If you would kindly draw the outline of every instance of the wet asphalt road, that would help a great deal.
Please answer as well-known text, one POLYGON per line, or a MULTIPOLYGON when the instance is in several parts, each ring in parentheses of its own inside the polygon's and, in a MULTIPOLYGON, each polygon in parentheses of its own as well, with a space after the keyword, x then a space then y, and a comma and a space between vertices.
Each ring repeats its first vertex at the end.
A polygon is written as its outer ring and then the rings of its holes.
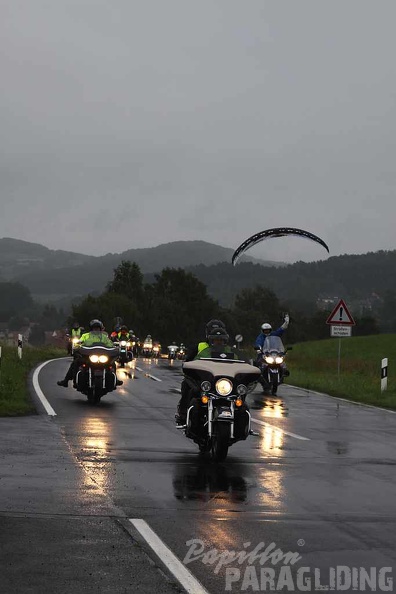
MULTIPOLYGON (((329 584, 329 568, 340 566, 381 570, 384 566, 396 570, 396 476, 396 415, 378 409, 362 407, 282 385, 278 397, 262 397, 258 391, 248 398, 258 435, 230 447, 227 461, 219 465, 199 456, 197 447, 175 428, 174 419, 181 377, 179 362, 138 360, 136 369, 117 372, 125 384, 114 393, 105 396, 99 406, 91 406, 80 393, 56 386, 56 380, 63 376, 69 359, 48 363, 39 373, 40 386, 57 415, 52 420, 42 416, 36 418, 35 434, 27 436, 22 424, 20 446, 10 448, 17 469, 11 469, 9 461, 1 495, 2 566, 6 568, 6 592, 78 591, 119 592, 176 592, 178 587, 168 571, 128 519, 143 519, 181 561, 185 558, 190 539, 201 539, 205 551, 218 550, 251 551, 261 542, 302 557, 290 570, 295 590, 302 591, 297 582, 297 570, 302 567, 310 568, 309 576, 320 570, 320 584, 329 584), (23 485, 23 465, 29 459, 37 480, 23 485), (50 575, 56 588, 39 589, 42 578, 50 575), (33 575, 33 586, 28 590, 20 570, 33 575), (26 567, 27 542, 35 550, 26 567), (46 443, 49 447, 45 460, 39 461, 46 443), (12 555, 19 541, 21 549, 15 559, 12 555), (41 550, 46 568, 38 566, 42 559, 36 552, 41 550), (62 565, 49 569, 54 558, 62 565), (9 549, 5 554, 3 540, 9 549)), ((283 563, 263 563, 274 570, 274 585, 261 583, 259 559, 252 564, 229 563, 233 574, 199 558, 186 565, 208 592, 281 591, 280 570, 283 563)), ((357 591, 371 591, 356 581, 357 591)), ((313 581, 308 592, 319 588, 313 581)))

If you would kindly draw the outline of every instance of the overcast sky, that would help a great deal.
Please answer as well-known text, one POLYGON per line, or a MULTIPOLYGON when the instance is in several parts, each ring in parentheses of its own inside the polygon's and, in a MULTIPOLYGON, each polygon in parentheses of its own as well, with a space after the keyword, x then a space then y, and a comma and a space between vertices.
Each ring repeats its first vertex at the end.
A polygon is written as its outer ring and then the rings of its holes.
MULTIPOLYGON (((61 249, 97 255, 180 240, 198 239, 236 248, 246 237, 268 227, 296 226, 319 235, 329 246, 331 255, 396 249, 395 225, 396 217, 396 0, 131 0, 0 0, 0 180, 0 237, 13 237, 61 249)), ((286 261, 326 259, 327 255, 321 246, 299 239, 271 239, 250 251, 253 256, 286 261)))

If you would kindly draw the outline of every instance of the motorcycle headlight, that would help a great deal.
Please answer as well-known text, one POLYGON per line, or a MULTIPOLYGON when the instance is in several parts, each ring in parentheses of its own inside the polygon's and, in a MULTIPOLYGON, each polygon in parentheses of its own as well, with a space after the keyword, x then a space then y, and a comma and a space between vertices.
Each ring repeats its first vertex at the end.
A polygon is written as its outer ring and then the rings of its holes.
POLYGON ((280 364, 283 363, 283 357, 279 356, 275 358, 275 362, 276 364, 280 364))
POLYGON ((228 396, 232 391, 233 386, 231 381, 227 379, 223 378, 216 381, 216 389, 217 393, 221 396, 228 396))
POLYGON ((122 341, 121 340, 120 345, 124 347, 127 346, 127 342, 126 341, 122 341))
POLYGON ((100 355, 98 360, 99 360, 100 363, 107 363, 109 359, 110 358, 106 355, 100 355))
POLYGON ((239 386, 238 384, 237 391, 238 395, 243 396, 241 395, 246 395, 248 391, 248 389, 245 385, 241 384, 239 386))
POLYGON ((265 359, 266 363, 271 364, 272 364, 276 361, 275 360, 272 356, 267 356, 269 357, 265 357, 265 359))
POLYGON ((76 337, 74 337, 73 339, 72 337, 72 342, 73 344, 77 344, 78 343, 80 339, 76 337))
POLYGON ((127 342, 127 347, 130 347, 131 346, 131 342, 127 342))
POLYGON ((203 392, 207 392, 210 391, 211 387, 211 383, 210 382, 206 380, 201 383, 201 389, 203 392))
POLYGON ((98 363, 99 361, 99 356, 97 355, 90 355, 89 358, 92 363, 98 363))

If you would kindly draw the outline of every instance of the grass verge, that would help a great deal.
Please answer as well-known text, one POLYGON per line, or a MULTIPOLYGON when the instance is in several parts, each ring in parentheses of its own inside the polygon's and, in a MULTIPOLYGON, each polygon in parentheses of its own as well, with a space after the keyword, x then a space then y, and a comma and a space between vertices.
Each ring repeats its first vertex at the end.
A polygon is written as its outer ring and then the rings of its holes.
POLYGON ((65 356, 65 350, 53 347, 43 347, 39 348, 29 347, 24 347, 22 359, 18 359, 16 347, 8 347, 2 346, 2 352, 0 372, 0 416, 13 416, 30 414, 35 412, 35 408, 28 391, 27 380, 29 372, 41 362, 51 359, 65 356))
POLYGON ((370 336, 323 340, 296 344, 287 356, 287 364, 291 373, 287 383, 311 390, 317 391, 363 403, 392 409, 396 409, 396 340, 396 334, 383 334, 370 336), (388 357, 388 389, 381 394, 381 361, 383 357, 388 357), (339 340, 341 340, 340 373, 338 376, 338 356, 339 340))

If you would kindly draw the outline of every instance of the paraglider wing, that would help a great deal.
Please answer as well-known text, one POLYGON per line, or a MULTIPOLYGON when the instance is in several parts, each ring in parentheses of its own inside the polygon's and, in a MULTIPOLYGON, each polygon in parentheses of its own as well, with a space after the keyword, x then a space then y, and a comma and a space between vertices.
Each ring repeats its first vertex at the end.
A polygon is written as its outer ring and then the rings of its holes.
POLYGON ((235 251, 232 257, 232 264, 235 265, 243 253, 255 245, 266 239, 287 236, 295 236, 309 239, 321 245, 329 252, 329 248, 323 240, 317 236, 309 232, 295 228, 283 227, 281 228, 275 228, 262 231, 246 239, 235 251))

